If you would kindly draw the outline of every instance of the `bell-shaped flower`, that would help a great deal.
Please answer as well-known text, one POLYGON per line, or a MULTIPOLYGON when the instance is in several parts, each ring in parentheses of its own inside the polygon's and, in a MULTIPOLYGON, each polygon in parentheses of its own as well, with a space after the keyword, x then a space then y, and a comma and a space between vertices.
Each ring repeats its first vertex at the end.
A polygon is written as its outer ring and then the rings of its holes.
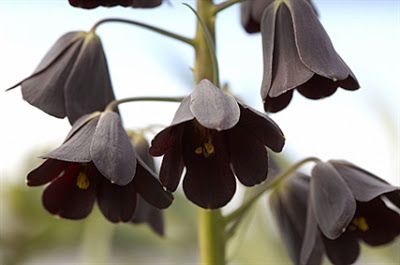
POLYGON ((70 5, 77 7, 88 9, 92 9, 100 6, 109 7, 120 6, 124 7, 143 8, 152 8, 161 5, 162 1, 163 0, 69 0, 70 5))
POLYGON ((112 222, 128 222, 132 220, 135 211, 138 194, 149 203, 158 208, 167 208, 173 200, 171 194, 165 191, 150 169, 137 155, 121 123, 119 115, 114 112, 107 111, 102 113, 98 112, 86 115, 76 121, 63 144, 43 157, 46 161, 28 174, 27 180, 28 186, 37 186, 51 182, 44 191, 42 199, 44 207, 51 213, 69 219, 80 219, 86 217, 91 211, 96 200, 103 215, 112 222))
POLYGON ((160 171, 160 180, 169 191, 175 191, 180 181, 183 168, 187 167, 183 183, 183 189, 188 199, 197 205, 204 208, 219 208, 228 203, 236 191, 236 182, 233 172, 243 185, 252 186, 262 182, 267 178, 268 168, 268 156, 265 145, 277 152, 281 151, 285 140, 280 128, 268 117, 237 101, 233 96, 226 94, 207 80, 202 80, 190 95, 183 100, 176 113, 171 125, 156 135, 151 144, 150 154, 154 156, 164 155, 160 171))
POLYGON ((72 125, 80 116, 97 111, 102 111, 108 103, 115 99, 113 91, 105 54, 99 37, 93 32, 70 32, 63 35, 53 46, 43 59, 32 75, 10 88, 21 86, 23 98, 25 100, 34 106, 55 117, 62 118, 67 117, 72 125))
MULTIPOLYGON (((161 236, 165 235, 164 234, 164 219, 161 210, 155 207, 148 203, 139 195, 135 211, 132 221, 134 224, 147 223, 154 232, 161 236)), ((149 153, 149 145, 147 141, 142 134, 134 133, 128 134, 135 148, 137 156, 154 172, 156 171, 154 159, 149 153)))
MULTIPOLYGON (((271 208, 278 226, 280 234, 287 249, 290 257, 294 264, 300 264, 300 256, 302 244, 304 238, 305 232, 309 190, 310 177, 300 173, 296 173, 285 180, 271 193, 270 200, 271 208)), ((323 248, 316 244, 309 260, 306 264, 313 265, 318 265, 322 263, 323 248)))
POLYGON ((349 90, 355 90, 359 88, 359 84, 351 70, 337 53, 311 5, 306 0, 286 0, 284 1, 276 1, 266 7, 261 19, 261 28, 263 48, 264 72, 261 91, 261 95, 264 102, 264 110, 272 112, 276 112, 286 107, 292 98, 294 89, 304 96, 311 99, 319 99, 332 95, 340 87, 349 90))
POLYGON ((333 264, 342 265, 351 264, 355 262, 360 252, 359 240, 371 246, 379 246, 393 241, 400 233, 400 216, 399 212, 400 202, 400 190, 374 175, 346 161, 331 160, 325 163, 321 162, 316 165, 312 171, 306 229, 301 254, 301 263, 306 264, 310 259, 311 253, 321 239, 328 258, 333 264), (387 204, 392 204, 391 208, 387 204))

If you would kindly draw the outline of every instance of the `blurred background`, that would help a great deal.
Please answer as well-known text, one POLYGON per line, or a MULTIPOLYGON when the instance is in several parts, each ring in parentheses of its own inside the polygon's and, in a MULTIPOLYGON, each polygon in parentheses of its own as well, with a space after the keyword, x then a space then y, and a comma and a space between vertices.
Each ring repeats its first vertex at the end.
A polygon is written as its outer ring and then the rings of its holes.
MULTIPOLYGON (((145 225, 109 224, 97 209, 84 221, 71 221, 54 218, 44 210, 41 204, 42 187, 29 188, 24 184, 27 173, 42 162, 38 157, 61 143, 70 128, 68 121, 54 118, 24 102, 19 87, 7 93, 0 92, 0 120, 1 126, 0 151, 0 264, 197 264, 196 207, 188 202, 179 190, 174 203, 166 212, 166 238, 159 238, 145 225)), ((317 156, 323 159, 345 159, 365 168, 395 185, 400 186, 399 139, 400 117, 400 48, 400 2, 396 0, 315 0, 321 21, 330 36, 337 51, 355 73, 362 87, 356 92, 339 90, 331 97, 317 101, 308 100, 296 93, 288 108, 271 116, 284 131, 287 142, 281 157, 293 162, 308 156, 317 156)), ((120 17, 138 20, 189 36, 194 36, 195 20, 193 15, 181 2, 195 5, 194 1, 167 1, 159 8, 144 10, 117 7, 86 10, 70 7, 67 1, 24 1, 0 0, 0 90, 5 90, 30 74, 57 39, 66 32, 76 30, 88 30, 98 20, 107 17, 120 17)), ((194 85, 191 70, 193 63, 193 51, 186 45, 130 25, 111 23, 100 26, 97 32, 103 41, 117 98, 132 96, 177 96, 189 94, 194 85)), ((238 5, 221 12, 217 19, 217 50, 222 81, 242 100, 260 110, 262 106, 259 94, 262 75, 262 52, 260 35, 247 35, 241 27, 238 5)), ((228 258, 231 264, 290 264, 267 203, 267 197, 263 197, 228 246, 228 258)), ((139 129, 153 124, 168 125, 177 107, 176 103, 147 103, 122 104, 121 110, 126 128, 139 129)), ((365 246, 358 264, 400 264, 400 239, 388 246, 371 249, 365 246)), ((239 192, 224 211, 233 210, 243 198, 243 189, 239 186, 239 192)), ((151 139, 155 132, 150 132, 146 135, 151 139)))

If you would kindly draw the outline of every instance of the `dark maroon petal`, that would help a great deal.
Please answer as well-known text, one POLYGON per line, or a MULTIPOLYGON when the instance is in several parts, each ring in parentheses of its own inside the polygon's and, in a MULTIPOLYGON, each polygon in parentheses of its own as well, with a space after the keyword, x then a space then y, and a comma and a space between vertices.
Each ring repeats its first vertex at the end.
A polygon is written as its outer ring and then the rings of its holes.
POLYGON ((263 143, 247 131, 239 126, 236 126, 228 131, 227 132, 229 141, 230 161, 232 164, 235 174, 241 183, 246 186, 253 186, 262 182, 267 178, 268 170, 268 158, 267 151, 263 143))
POLYGON ((349 233, 345 233, 341 235, 341 236, 334 240, 329 239, 323 236, 322 237, 326 253, 329 259, 333 264, 338 265, 347 265, 352 264, 356 261, 358 257, 360 252, 360 248, 356 238, 349 233))
POLYGON ((378 177, 369 172, 362 169, 348 162, 344 161, 334 160, 329 161, 332 165, 339 173, 345 181, 351 190, 356 200, 364 202, 369 201, 377 197, 382 194, 398 190, 396 187, 392 186, 378 177))
POLYGON ((368 244, 372 246, 377 246, 381 245, 386 244, 394 240, 400 233, 400 214, 388 208, 385 204, 379 197, 369 202, 357 203, 357 209, 356 218, 364 218, 361 220, 365 221, 366 226, 364 231, 358 229, 357 234, 368 244))
POLYGON ((400 190, 396 190, 396 191, 385 194, 385 197, 392 203, 400 209, 400 190))
POLYGON ((135 174, 136 164, 136 153, 125 130, 122 125, 120 117, 116 112, 106 111, 101 114, 100 118, 95 130, 90 148, 90 154, 93 162, 102 175, 113 183, 120 185, 126 185, 131 182, 135 174))
POLYGON ((171 205, 173 200, 173 196, 169 192, 165 191, 160 183, 156 177, 146 165, 138 158, 136 172, 133 182, 138 192, 147 202, 156 207, 160 209, 164 209, 171 205))
MULTIPOLYGON (((276 25, 272 27, 266 24, 261 25, 264 49, 264 75, 262 87, 262 96, 264 99, 268 96, 272 97, 276 97, 306 82, 315 74, 312 71, 304 65, 300 59, 295 40, 295 35, 292 18, 289 10, 285 3, 278 4, 280 5, 271 5, 267 11, 272 12, 276 12, 276 25), (273 44, 267 44, 265 38, 269 39, 272 38, 265 34, 271 34, 274 30, 273 44), (268 53, 272 51, 269 45, 273 45, 273 53, 268 53), (272 6, 273 10, 269 11, 272 6)), ((263 19, 268 19, 267 16, 274 16, 271 12, 271 14, 266 13, 263 19)))
POLYGON ((95 199, 96 181, 91 175, 87 175, 89 186, 86 188, 78 188, 78 178, 81 168, 80 164, 71 163, 65 170, 63 174, 50 183, 50 185, 43 191, 42 201, 44 206, 51 214, 58 215, 61 217, 69 219, 81 219, 86 217, 92 210, 95 199))
POLYGON ((159 6, 162 2, 162 0, 69 0, 69 2, 72 6, 77 7, 88 9, 92 9, 100 6, 109 7, 120 6, 124 7, 145 8, 150 8, 159 6))
POLYGON ((338 86, 339 86, 338 82, 334 82, 334 81, 324 77, 318 75, 314 75, 312 78, 305 83, 299 86, 298 89, 299 93, 306 97, 310 99, 319 99, 330 96, 331 95, 336 91, 338 86))
POLYGON ((255 33, 260 32, 260 23, 263 12, 267 6, 273 2, 273 0, 246 0, 248 1, 244 1, 241 5, 241 21, 242 25, 248 33, 255 33))
POLYGON ((292 16, 296 42, 301 60, 312 72, 335 81, 338 80, 344 80, 352 73, 348 66, 344 62, 336 52, 330 40, 328 35, 319 21, 315 13, 309 4, 304 1, 290 0, 286 2, 290 10, 292 16))
POLYGON ((62 118, 66 116, 64 93, 64 85, 69 73, 82 45, 85 34, 84 32, 70 32, 61 37, 48 53, 31 76, 21 82, 22 98, 32 105, 55 117, 62 118))
POLYGON ((243 104, 240 104, 241 108, 241 116, 239 122, 237 126, 242 128, 247 131, 247 133, 256 137, 262 143, 270 148, 276 152, 280 152, 284 146, 285 140, 283 133, 277 124, 270 118, 266 115, 251 108, 243 104))
POLYGON ((56 149, 43 156, 43 158, 49 158, 66 161, 73 162, 81 162, 79 163, 90 162, 92 159, 90 153, 90 147, 92 140, 99 118, 98 116, 90 120, 79 129, 72 128, 71 131, 73 131, 72 136, 59 147, 56 149))
POLYGON ((219 130, 226 130, 231 128, 236 125, 240 117, 240 109, 235 98, 232 96, 223 92, 223 90, 217 87, 207 79, 202 79, 191 94, 190 109, 197 121, 206 128, 219 130))
POLYGON ((100 210, 107 219, 112 222, 129 222, 132 218, 134 214, 136 205, 137 197, 137 192, 135 186, 132 182, 127 185, 123 186, 113 184, 107 179, 99 175, 99 187, 97 193, 97 199, 100 210))
POLYGON ((266 112, 270 112, 274 113, 279 111, 285 108, 290 102, 293 96, 293 90, 290 90, 286 92, 277 97, 273 97, 267 96, 264 100, 264 109, 266 112))
POLYGON ((236 188, 236 182, 233 174, 229 166, 229 154, 226 145, 224 132, 210 131, 212 140, 213 152, 207 157, 202 153, 197 153, 197 150, 202 147, 205 141, 202 128, 195 127, 200 126, 193 123, 188 123, 185 129, 183 137, 183 157, 186 168, 186 174, 184 178, 183 185, 184 192, 188 199, 200 207, 213 209, 222 207, 228 203, 234 195, 236 188))
POLYGON ((132 222, 137 224, 142 223, 146 223, 151 227, 154 232, 161 236, 165 235, 164 234, 164 224, 163 215, 161 211, 147 203, 141 196, 138 196, 138 199, 136 209, 133 217, 132 222))
POLYGON ((356 210, 356 203, 351 191, 344 180, 330 163, 319 162, 312 170, 311 186, 310 193, 315 214, 318 224, 323 234, 330 239, 334 239, 340 236, 353 218, 356 210))
POLYGON ((162 1, 163 0, 131 0, 131 7, 136 8, 153 8, 158 6, 161 5, 162 1))
POLYGON ((65 106, 67 115, 71 124, 72 124, 80 117, 85 114, 91 113, 95 111, 103 111, 107 104, 114 100, 115 98, 112 87, 107 62, 101 42, 98 36, 93 33, 89 33, 86 37, 84 42, 73 66, 69 73, 68 78, 65 84, 65 90, 64 94, 65 98, 65 106))
POLYGON ((30 172, 27 177, 27 185, 30 186, 37 186, 42 185, 49 182, 58 177, 63 170, 67 167, 68 163, 63 161, 51 159, 48 159, 38 167, 30 172))
POLYGON ((182 137, 184 126, 184 125, 175 128, 175 133, 173 137, 174 138, 172 147, 169 150, 164 156, 162 162, 160 170, 160 180, 164 187, 165 186, 167 190, 172 191, 172 192, 176 190, 180 181, 182 173, 184 166, 182 155, 182 137))
POLYGON ((166 128, 157 134, 151 142, 150 153, 153 156, 160 156, 166 154, 173 144, 175 140, 174 141, 175 128, 179 127, 178 125, 195 118, 190 110, 190 96, 183 99, 179 107, 176 112, 172 122, 170 126, 166 128))

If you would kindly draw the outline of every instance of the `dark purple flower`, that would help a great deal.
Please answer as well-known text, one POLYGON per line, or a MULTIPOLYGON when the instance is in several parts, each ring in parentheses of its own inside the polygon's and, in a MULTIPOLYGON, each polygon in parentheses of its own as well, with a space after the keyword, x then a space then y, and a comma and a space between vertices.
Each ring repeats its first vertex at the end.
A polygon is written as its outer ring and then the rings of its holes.
POLYGON ((10 88, 21 86, 22 94, 24 99, 34 106, 53 116, 60 118, 67 117, 72 125, 80 116, 97 111, 102 111, 108 103, 115 99, 113 91, 105 54, 99 37, 93 32, 81 32, 70 32, 63 35, 53 46, 43 59, 32 75, 10 88))
POLYGON ((389 243, 400 234, 400 213, 387 206, 384 199, 390 201, 395 206, 400 207, 400 190, 374 175, 346 161, 331 160, 326 163, 319 162, 313 169, 310 184, 310 191, 306 230, 301 253, 301 263, 306 264, 309 260, 310 254, 321 239, 326 253, 331 262, 338 265, 354 264, 360 253, 359 241, 364 241, 367 245, 377 246, 389 243))
POLYGON ((162 1, 163 0, 69 0, 70 5, 77 7, 88 9, 92 9, 101 6, 108 7, 121 6, 125 7, 142 8, 152 8, 161 5, 162 1))
POLYGON ((28 174, 27 181, 29 186, 37 186, 51 182, 46 188, 42 196, 44 207, 51 213, 70 219, 80 219, 85 217, 90 213, 96 199, 100 209, 106 218, 113 222, 127 222, 132 220, 135 211, 138 194, 155 207, 162 208, 168 207, 172 201, 172 196, 163 189, 161 185, 147 165, 138 157, 121 123, 119 115, 114 112, 107 111, 85 115, 76 121, 63 144, 43 157, 47 159, 44 163, 28 174))
MULTIPOLYGON (((147 223, 151 228, 156 233, 161 236, 165 235, 164 234, 164 222, 163 215, 160 209, 157 208, 148 203, 139 195, 138 198, 136 207, 132 222, 136 224, 147 223)), ((138 157, 154 172, 156 171, 153 157, 149 153, 149 145, 146 139, 141 134, 133 133, 129 135, 134 146, 138 157)))
MULTIPOLYGON (((263 13, 268 6, 272 4, 275 0, 245 0, 241 5, 241 23, 245 30, 249 33, 257 33, 261 31, 261 27, 260 25, 262 18, 263 13)), ((306 0, 311 7, 312 7, 315 14, 319 14, 316 9, 311 0, 306 0)))
MULTIPOLYGON (((304 175, 300 173, 296 173, 295 175, 287 179, 276 189, 272 192, 270 198, 271 208, 277 223, 283 241, 294 264, 300 264, 300 256, 302 244, 305 235, 306 223, 308 200, 310 177, 304 175)), ((320 245, 316 244, 307 263, 310 265, 319 265, 322 261, 323 250, 320 245)))
POLYGON ((261 28, 263 48, 264 68, 264 73, 261 91, 261 95, 264 102, 264 110, 271 112, 276 112, 286 107, 292 98, 294 89, 304 96, 311 99, 319 99, 332 95, 340 87, 349 90, 358 90, 359 85, 353 73, 336 52, 327 34, 318 19, 315 12, 309 3, 303 0, 275 1, 266 7, 261 20, 261 28))
POLYGON ((226 94, 207 80, 202 80, 190 95, 183 100, 176 113, 171 125, 156 135, 151 144, 150 153, 154 156, 164 155, 160 172, 160 180, 169 191, 176 191, 184 167, 186 167, 186 172, 183 183, 183 188, 187 198, 200 207, 213 209, 221 207, 228 203, 236 191, 236 183, 233 171, 241 183, 247 186, 252 186, 266 180, 268 171, 268 157, 265 145, 277 152, 281 151, 285 139, 279 127, 269 118, 243 104, 237 102, 233 96, 226 94))

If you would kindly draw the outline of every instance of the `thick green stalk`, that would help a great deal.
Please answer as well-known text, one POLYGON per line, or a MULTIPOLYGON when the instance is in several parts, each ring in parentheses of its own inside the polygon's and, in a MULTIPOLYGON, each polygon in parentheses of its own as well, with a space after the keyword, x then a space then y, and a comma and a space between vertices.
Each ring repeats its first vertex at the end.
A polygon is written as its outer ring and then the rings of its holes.
MULTIPOLYGON (((225 265, 225 241, 223 217, 220 210, 208 210, 199 208, 198 213, 198 228, 200 259, 200 265, 225 265)), ((218 80, 218 77, 214 76, 212 64, 212 59, 203 30, 199 22, 198 23, 194 42, 195 44, 195 64, 194 71, 196 83, 205 78, 211 80, 218 80)), ((214 5, 212 0, 197 0, 197 12, 199 16, 204 22, 209 31, 214 42, 215 40, 215 17, 212 13, 214 5)))

